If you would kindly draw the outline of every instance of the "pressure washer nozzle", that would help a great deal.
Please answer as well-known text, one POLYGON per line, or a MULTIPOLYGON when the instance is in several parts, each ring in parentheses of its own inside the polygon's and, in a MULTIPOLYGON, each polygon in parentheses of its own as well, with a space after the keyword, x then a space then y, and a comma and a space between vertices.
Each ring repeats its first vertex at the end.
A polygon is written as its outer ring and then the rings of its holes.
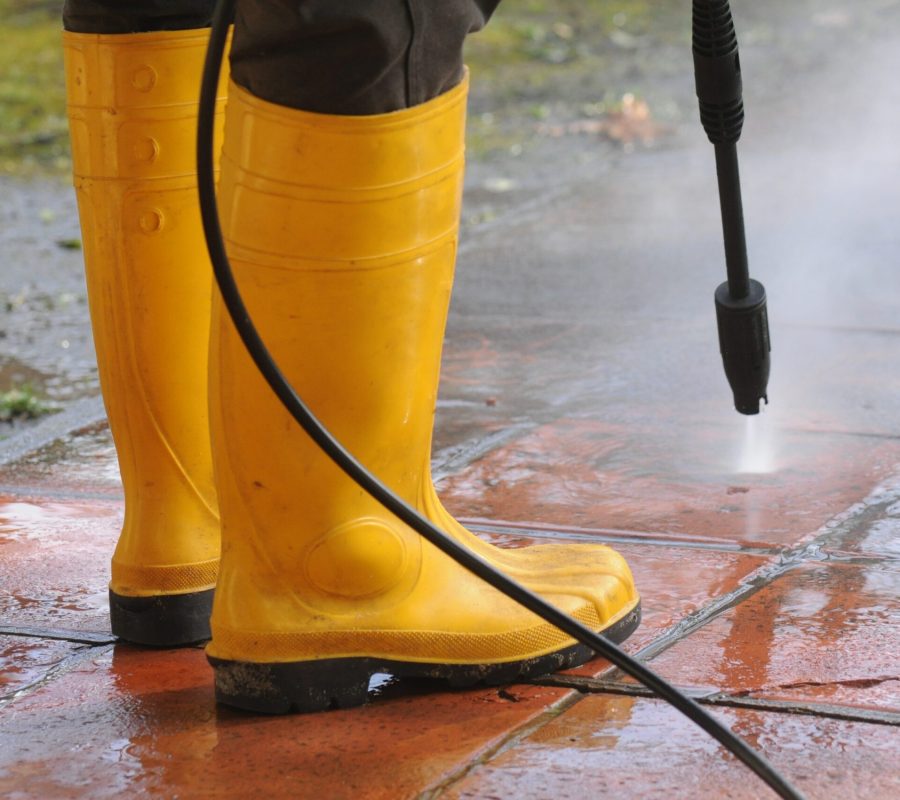
POLYGON ((770 370, 770 344, 765 289, 759 281, 749 280, 750 291, 744 298, 736 299, 731 295, 728 282, 720 284, 715 293, 720 349, 727 378, 732 390, 737 411, 746 415, 758 415, 760 399, 767 403, 767 387, 770 370))

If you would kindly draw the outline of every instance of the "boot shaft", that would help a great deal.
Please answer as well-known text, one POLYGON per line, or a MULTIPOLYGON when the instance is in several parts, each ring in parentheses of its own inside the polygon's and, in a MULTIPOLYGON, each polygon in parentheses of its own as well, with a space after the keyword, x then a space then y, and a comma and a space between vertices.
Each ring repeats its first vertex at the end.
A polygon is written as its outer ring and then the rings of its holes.
POLYGON ((124 596, 143 597, 212 590, 218 566, 219 535, 208 431, 207 370, 212 276, 197 209, 195 154, 199 78, 209 34, 208 29, 131 34, 102 35, 65 32, 63 38, 75 184, 82 227, 88 295, 101 386, 116 447, 125 493, 125 524, 113 559, 111 591, 124 596))

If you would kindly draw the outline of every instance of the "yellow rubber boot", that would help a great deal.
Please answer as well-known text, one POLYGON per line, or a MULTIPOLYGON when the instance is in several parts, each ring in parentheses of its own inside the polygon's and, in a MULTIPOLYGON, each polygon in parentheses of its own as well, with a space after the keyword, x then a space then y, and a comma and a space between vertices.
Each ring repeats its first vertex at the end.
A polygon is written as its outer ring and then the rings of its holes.
POLYGON ((75 184, 83 236, 88 295, 102 391, 116 448, 125 494, 125 522, 112 561, 110 596, 112 632, 128 641, 164 647, 209 639, 209 616, 219 560, 219 524, 212 473, 208 425, 208 350, 211 298, 211 271, 198 211, 195 166, 195 143, 199 82, 209 31, 203 29, 119 35, 64 33, 64 49, 75 184))
MULTIPOLYGON (((363 118, 322 115, 278 107, 231 85, 219 197, 223 226, 238 284, 263 337, 294 387, 340 441, 398 494, 448 531, 558 606, 616 641, 625 638, 639 622, 639 601, 628 566, 615 551, 600 545, 542 546, 505 552, 477 539, 440 508, 431 480, 429 462, 442 342, 453 276, 462 185, 466 83, 434 100, 403 111, 363 118)), ((315 710, 364 702, 370 676, 376 672, 444 678, 455 685, 509 681, 581 663, 592 653, 467 572, 392 516, 340 472, 297 426, 262 380, 218 301, 214 306, 211 358, 211 420, 216 480, 222 516, 223 556, 207 653, 215 671, 219 701, 257 711, 315 710)))

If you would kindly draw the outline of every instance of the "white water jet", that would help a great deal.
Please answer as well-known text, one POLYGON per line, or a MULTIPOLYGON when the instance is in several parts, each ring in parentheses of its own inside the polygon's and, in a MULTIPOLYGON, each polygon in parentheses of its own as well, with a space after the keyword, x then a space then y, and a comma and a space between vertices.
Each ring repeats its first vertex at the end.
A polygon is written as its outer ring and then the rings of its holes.
POLYGON ((744 435, 738 461, 737 469, 738 473, 757 474, 764 474, 773 472, 776 468, 775 461, 775 433, 769 414, 765 413, 763 406, 759 414, 745 417, 744 426, 744 435))

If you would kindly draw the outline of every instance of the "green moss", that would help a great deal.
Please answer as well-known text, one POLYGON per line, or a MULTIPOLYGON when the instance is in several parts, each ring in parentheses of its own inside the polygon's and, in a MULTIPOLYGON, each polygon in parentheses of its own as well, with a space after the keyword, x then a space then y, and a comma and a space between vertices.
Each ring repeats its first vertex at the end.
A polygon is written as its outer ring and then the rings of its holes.
POLYGON ((44 400, 38 397, 33 388, 27 384, 0 393, 0 421, 10 421, 14 419, 34 419, 59 410, 44 400))
POLYGON ((69 148, 65 112, 65 98, 61 38, 61 0, 0 0, 0 86, 0 172, 7 174, 66 173, 70 170, 69 148))

